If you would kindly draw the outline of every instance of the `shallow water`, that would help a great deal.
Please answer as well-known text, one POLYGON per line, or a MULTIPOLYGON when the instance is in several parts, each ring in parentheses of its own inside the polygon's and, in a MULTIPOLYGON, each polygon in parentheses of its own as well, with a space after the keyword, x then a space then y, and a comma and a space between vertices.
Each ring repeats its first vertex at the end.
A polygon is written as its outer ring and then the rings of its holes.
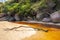
POLYGON ((31 23, 19 22, 16 23, 20 24, 24 24, 29 25, 33 28, 40 28, 44 30, 48 30, 48 32, 41 31, 43 30, 37 31, 37 33, 35 35, 28 38, 23 39, 26 40, 60 40, 60 28, 57 26, 49 25, 45 25, 34 23, 36 24, 31 23))
POLYGON ((40 24, 36 24, 35 22, 35 24, 23 22, 16 22, 14 23, 10 22, 6 22, 2 21, 1 23, 0 21, 0 40, 60 40, 60 28, 59 28, 56 26, 53 27, 53 26, 44 25, 40 24), (35 28, 39 29, 37 28, 44 29, 43 30, 39 30, 40 31, 33 29, 35 28), (42 31, 44 30, 49 30, 47 31, 49 32, 42 31), (20 26, 25 26, 23 27, 18 27, 20 26), (7 29, 7 30, 6 31, 6 29, 7 29))

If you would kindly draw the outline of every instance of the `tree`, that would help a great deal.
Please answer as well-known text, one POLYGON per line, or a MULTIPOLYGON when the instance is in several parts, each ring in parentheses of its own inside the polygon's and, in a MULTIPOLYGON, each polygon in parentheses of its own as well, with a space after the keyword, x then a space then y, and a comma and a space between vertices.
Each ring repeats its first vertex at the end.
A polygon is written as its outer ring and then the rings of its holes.
POLYGON ((0 2, 0 13, 4 12, 3 11, 3 6, 4 6, 2 2, 0 2))

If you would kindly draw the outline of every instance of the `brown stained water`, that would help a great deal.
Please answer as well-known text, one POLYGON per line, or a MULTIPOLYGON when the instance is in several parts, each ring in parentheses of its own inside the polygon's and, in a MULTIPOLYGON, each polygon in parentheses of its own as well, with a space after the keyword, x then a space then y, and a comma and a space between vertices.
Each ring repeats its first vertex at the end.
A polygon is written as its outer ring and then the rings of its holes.
POLYGON ((26 40, 60 40, 60 28, 58 28, 58 26, 45 25, 34 23, 36 24, 31 23, 19 22, 16 23, 21 24, 25 24, 31 26, 33 28, 40 28, 44 30, 48 30, 48 32, 40 31, 36 31, 38 32, 34 35, 28 38, 23 39, 26 40))

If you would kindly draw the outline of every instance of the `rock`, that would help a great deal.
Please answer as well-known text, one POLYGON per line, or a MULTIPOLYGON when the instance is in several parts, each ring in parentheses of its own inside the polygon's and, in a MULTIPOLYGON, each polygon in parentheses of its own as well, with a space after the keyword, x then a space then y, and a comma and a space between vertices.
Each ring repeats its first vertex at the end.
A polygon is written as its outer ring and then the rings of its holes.
POLYGON ((59 11, 52 13, 50 16, 53 22, 60 22, 60 11, 59 11))
POLYGON ((33 18, 28 16, 27 19, 27 21, 32 21, 33 19, 33 18))
POLYGON ((18 14, 14 14, 16 15, 14 16, 16 20, 16 21, 20 21, 19 15, 18 14))
POLYGON ((0 16, 0 21, 8 21, 8 14, 4 13, 1 13, 0 16))
POLYGON ((5 13, 0 13, 0 18, 3 17, 7 16, 7 14, 5 13))
POLYGON ((28 20, 27 17, 26 18, 25 16, 23 21, 27 21, 28 20))
POLYGON ((14 17, 11 17, 7 20, 10 21, 16 21, 14 17))
POLYGON ((1 19, 0 17, 0 21, 7 21, 7 18, 6 17, 2 17, 1 19))
POLYGON ((1 16, 0 21, 15 21, 15 18, 10 16, 4 16, 6 17, 2 17, 1 16))
POLYGON ((36 15, 36 19, 38 20, 42 20, 43 19, 43 15, 44 14, 40 13, 36 15))
POLYGON ((24 20, 24 15, 19 15, 17 16, 21 19, 19 20, 22 21, 24 20))
POLYGON ((36 19, 39 21, 41 21, 43 18, 51 16, 49 14, 45 13, 39 13, 36 15, 36 19))
POLYGON ((46 22, 51 22, 51 19, 49 18, 43 18, 43 20, 41 21, 46 22))

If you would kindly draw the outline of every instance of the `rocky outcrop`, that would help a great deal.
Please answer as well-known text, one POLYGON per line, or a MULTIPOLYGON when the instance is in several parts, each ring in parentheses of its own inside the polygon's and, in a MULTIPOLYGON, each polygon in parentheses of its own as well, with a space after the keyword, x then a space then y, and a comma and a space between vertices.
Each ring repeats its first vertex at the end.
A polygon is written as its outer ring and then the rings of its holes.
POLYGON ((52 13, 50 17, 51 17, 53 23, 54 22, 60 22, 60 9, 59 11, 52 13))
POLYGON ((0 14, 0 21, 15 21, 15 18, 14 17, 9 15, 5 13, 1 13, 3 14, 0 14))

